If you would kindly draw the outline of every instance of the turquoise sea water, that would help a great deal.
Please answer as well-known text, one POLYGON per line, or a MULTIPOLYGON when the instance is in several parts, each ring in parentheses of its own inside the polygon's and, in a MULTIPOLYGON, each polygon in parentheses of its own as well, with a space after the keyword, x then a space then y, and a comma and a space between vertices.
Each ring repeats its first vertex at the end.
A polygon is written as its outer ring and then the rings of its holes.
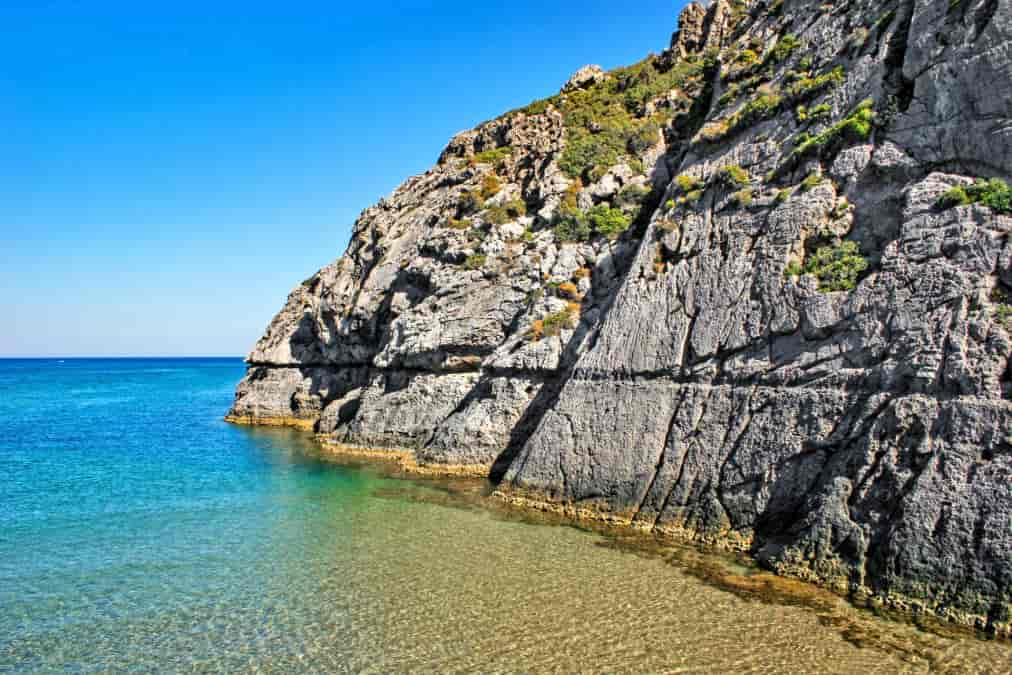
POLYGON ((221 421, 244 366, 239 359, 164 360, 0 360, 0 672, 105 671, 537 671, 858 671, 884 667, 895 670, 1012 668, 1008 645, 928 634, 911 626, 880 621, 835 599, 780 603, 729 592, 686 572, 669 558, 631 554, 596 533, 517 520, 471 503, 457 505, 443 488, 384 477, 374 470, 334 465, 302 433, 234 427, 221 421))

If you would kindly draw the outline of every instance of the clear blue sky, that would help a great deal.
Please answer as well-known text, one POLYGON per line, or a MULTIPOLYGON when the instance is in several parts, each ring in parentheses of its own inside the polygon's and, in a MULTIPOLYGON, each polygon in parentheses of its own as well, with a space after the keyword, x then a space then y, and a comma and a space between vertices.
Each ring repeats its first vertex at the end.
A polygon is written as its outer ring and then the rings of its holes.
POLYGON ((474 3, 452 1, 389 3, 277 2, 136 2, 5 0, 0 11, 0 223, 0 356, 57 355, 245 355, 294 285, 343 252, 356 214, 410 176, 428 169, 452 134, 557 90, 573 70, 589 62, 608 68, 629 63, 666 47, 683 1, 665 0, 627 5, 611 1, 474 3))

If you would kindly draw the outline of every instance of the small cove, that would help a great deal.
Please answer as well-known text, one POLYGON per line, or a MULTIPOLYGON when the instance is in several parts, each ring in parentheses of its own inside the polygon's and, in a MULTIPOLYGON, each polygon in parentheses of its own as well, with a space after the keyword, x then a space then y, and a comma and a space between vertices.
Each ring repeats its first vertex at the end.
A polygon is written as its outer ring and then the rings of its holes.
POLYGON ((506 509, 475 479, 408 479, 378 464, 337 462, 306 434, 285 430, 234 427, 220 420, 243 369, 241 360, 0 361, 0 463, 6 477, 0 492, 0 672, 138 670, 401 672, 405 671, 838 672, 1012 671, 1012 646, 934 627, 887 620, 809 585, 769 575, 740 560, 616 531, 570 527, 553 516, 506 509))

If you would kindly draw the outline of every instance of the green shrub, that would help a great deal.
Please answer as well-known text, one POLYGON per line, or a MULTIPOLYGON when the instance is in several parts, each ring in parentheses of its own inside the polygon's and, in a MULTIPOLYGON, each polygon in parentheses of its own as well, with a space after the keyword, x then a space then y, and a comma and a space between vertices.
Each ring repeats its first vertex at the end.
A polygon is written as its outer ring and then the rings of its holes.
POLYGON ((764 85, 756 96, 735 113, 726 118, 713 121, 703 126, 699 133, 699 137, 703 142, 714 143, 721 141, 729 135, 748 127, 760 121, 771 118, 779 111, 783 100, 781 95, 774 90, 764 85))
POLYGON ((699 188, 702 187, 703 183, 700 179, 686 174, 681 174, 674 179, 680 191, 687 193, 699 188))
POLYGON ((821 184, 824 180, 823 176, 818 172, 812 172, 802 181, 801 186, 802 192, 808 192, 821 184))
POLYGON ((804 272, 815 276, 819 282, 819 290, 823 292, 850 291, 855 287, 860 274, 868 268, 868 262, 860 253, 857 243, 850 241, 846 241, 836 246, 825 246, 818 249, 814 255, 804 264, 804 272))
POLYGON ((466 191, 462 194, 458 204, 458 209, 460 213, 464 214, 476 212, 482 208, 485 201, 480 191, 473 190, 471 191, 466 191))
POLYGON ((831 111, 831 107, 827 102, 810 108, 803 105, 797 106, 795 115, 797 123, 802 123, 806 121, 819 119, 828 115, 831 111))
POLYGON ((701 128, 699 132, 699 137, 703 142, 710 143, 716 143, 724 139, 730 132, 730 125, 728 119, 720 119, 708 123, 701 128))
POLYGON ((986 206, 999 213, 1012 213, 1012 189, 1001 179, 995 178, 987 181, 978 180, 972 185, 967 188, 967 193, 974 201, 986 206))
POLYGON ((465 230, 469 229, 472 225, 472 221, 468 219, 459 219, 451 218, 446 222, 446 227, 456 230, 465 230))
POLYGON ((550 314, 541 319, 534 321, 527 337, 533 341, 538 341, 546 336, 551 337, 559 335, 565 329, 572 329, 576 327, 579 310, 579 305, 575 303, 569 303, 565 309, 550 314))
POLYGON ((495 174, 487 174, 482 178, 480 196, 483 200, 487 200, 499 193, 502 189, 501 182, 495 174))
POLYGON ((511 221, 512 219, 506 208, 499 206, 490 206, 482 213, 482 219, 487 223, 495 225, 502 225, 511 221))
POLYGON ((845 71, 841 65, 828 72, 815 78, 803 76, 788 86, 784 93, 786 99, 792 103, 799 103, 812 98, 826 90, 837 86, 844 81, 845 71))
POLYGON ((574 179, 567 187, 563 195, 562 202, 562 206, 567 209, 576 209, 578 206, 578 196, 583 187, 582 182, 578 179, 574 179))
POLYGON ((780 204, 788 201, 792 193, 791 189, 782 189, 777 192, 775 199, 776 203, 780 204))
POLYGON ((782 97, 774 91, 767 91, 759 94, 734 114, 727 121, 727 133, 731 133, 748 127, 760 121, 773 117, 780 108, 782 97))
POLYGON ((611 239, 615 239, 628 229, 631 224, 631 219, 621 210, 602 203, 593 207, 588 211, 587 215, 597 233, 611 239))
POLYGON ((657 143, 659 125, 674 117, 678 110, 666 107, 661 109, 651 118, 645 118, 646 103, 665 92, 678 88, 687 93, 703 88, 702 75, 707 64, 686 60, 666 69, 660 67, 664 62, 653 56, 634 65, 612 71, 609 77, 585 89, 567 93, 558 99, 557 106, 562 114, 565 131, 565 146, 559 160, 560 167, 570 178, 599 176, 620 161, 657 143))
POLYGON ((474 254, 466 257, 464 264, 465 269, 472 270, 477 270, 483 268, 486 262, 486 256, 482 254, 474 254))
POLYGON ((627 111, 634 114, 642 111, 646 103, 659 95, 674 89, 686 89, 689 85, 701 82, 705 62, 689 58, 665 70, 658 68, 661 62, 655 57, 648 58, 627 68, 621 68, 615 71, 614 91, 622 91, 622 101, 627 111))
POLYGON ((994 315, 996 320, 1007 330, 1012 330, 1012 299, 1007 291, 1001 286, 996 286, 992 291, 990 295, 991 302, 994 303, 994 315))
POLYGON ((587 135, 574 137, 569 140, 558 161, 559 166, 570 178, 588 176, 590 171, 597 167, 606 169, 616 164, 625 147, 624 143, 617 147, 608 137, 602 136, 587 135))
POLYGON ((850 211, 851 205, 845 197, 838 202, 830 213, 830 217, 835 220, 842 218, 850 211))
POLYGON ((735 203, 740 207, 747 207, 753 202, 753 190, 750 188, 745 188, 735 193, 732 198, 735 203))
POLYGON ((871 133, 876 114, 872 108, 873 102, 870 98, 863 102, 848 116, 817 135, 811 136, 804 134, 799 136, 799 143, 790 155, 794 158, 798 158, 813 154, 827 155, 847 141, 858 142, 867 140, 871 133))
POLYGON ((511 155, 513 151, 512 146, 504 146, 504 147, 488 150, 475 154, 471 159, 472 164, 497 164, 511 155))
POLYGON ((964 186, 960 185, 951 188, 944 193, 936 202, 938 207, 943 210, 973 203, 973 199, 968 194, 964 186))
POLYGON ((779 40, 770 53, 767 59, 767 61, 776 64, 785 61, 796 50, 802 46, 801 42, 794 34, 788 34, 779 40))
POLYGON ((1004 180, 994 178, 989 180, 977 179, 973 184, 966 186, 956 186, 950 189, 939 198, 938 203, 939 208, 945 209, 973 203, 978 203, 990 208, 996 212, 1005 214, 1012 213, 1012 190, 1004 180))
POLYGON ((792 259, 784 269, 784 276, 789 277, 800 277, 804 273, 804 269, 800 263, 792 259))
POLYGON ((736 54, 732 61, 735 64, 741 66, 746 66, 758 63, 760 60, 759 56, 753 49, 744 49, 736 54))
POLYGON ((739 79, 749 74, 756 68, 761 65, 762 61, 758 53, 752 49, 744 49, 735 54, 731 61, 731 66, 725 75, 725 79, 730 80, 734 80, 739 79))
POLYGON ((717 175, 720 182, 724 185, 731 188, 742 188, 746 186, 750 183, 750 177, 747 171, 738 165, 728 165, 720 170, 717 175))
POLYGON ((513 199, 504 203, 503 206, 511 218, 518 218, 526 215, 527 211, 526 203, 520 199, 513 199))
POLYGON ((729 84, 726 90, 718 100, 719 106, 724 106, 730 103, 741 95, 744 91, 752 91, 759 87, 762 82, 762 78, 758 75, 749 78, 734 82, 729 84))
POLYGON ((546 112, 549 106, 557 102, 558 96, 545 99, 538 100, 531 103, 515 112, 520 112, 529 115, 538 115, 546 112))
POLYGON ((561 207, 555 218, 554 230, 555 238, 561 242, 581 242, 590 240, 593 231, 586 214, 578 209, 561 207))
POLYGON ((637 184, 629 184, 622 188, 617 197, 618 203, 625 206, 640 206, 648 199, 652 191, 647 187, 637 184))
POLYGON ((734 83, 725 90, 718 100, 718 106, 723 107, 731 103, 739 96, 740 92, 738 84, 734 83))
POLYGON ((576 324, 576 314, 568 305, 567 308, 548 315, 543 319, 544 335, 549 336, 555 336, 560 334, 562 330, 575 328, 576 324))
POLYGON ((659 133, 660 129, 656 123, 649 122, 628 133, 626 143, 626 148, 632 155, 639 155, 655 145, 659 142, 659 133))
POLYGON ((1012 305, 1008 304, 999 304, 995 306, 995 318, 1007 330, 1012 329, 1012 305))

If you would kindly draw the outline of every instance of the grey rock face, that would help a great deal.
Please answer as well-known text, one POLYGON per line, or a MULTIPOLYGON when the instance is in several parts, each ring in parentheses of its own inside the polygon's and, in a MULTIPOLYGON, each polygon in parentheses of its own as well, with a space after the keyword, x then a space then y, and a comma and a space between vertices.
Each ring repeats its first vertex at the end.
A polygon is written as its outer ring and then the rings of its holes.
POLYGON ((608 77, 601 67, 596 65, 586 65, 576 71, 562 88, 562 92, 566 93, 587 87, 608 77))
MULTIPOLYGON (((1007 631, 1012 610, 1012 321, 1012 218, 979 204, 940 209, 939 196, 974 177, 1010 178, 1012 166, 1012 10, 1006 0, 933 0, 753 3, 744 12, 720 0, 706 9, 690 4, 671 49, 653 62, 660 73, 717 55, 694 90, 663 91, 644 105, 643 115, 676 107, 656 139, 577 181, 560 168, 574 133, 566 124, 567 94, 456 136, 431 171, 413 178, 358 219, 347 253, 296 289, 252 352, 231 414, 236 420, 301 424, 348 444, 412 449, 421 464, 485 466, 505 497, 559 505, 675 535, 724 541, 751 551, 770 568, 1007 631), (588 212, 596 205, 623 210, 633 225, 620 236, 567 243, 556 224, 575 208, 588 212), (634 207, 622 200, 655 190, 634 207)), ((621 73, 603 80, 595 71, 572 86, 623 95, 621 73)))

